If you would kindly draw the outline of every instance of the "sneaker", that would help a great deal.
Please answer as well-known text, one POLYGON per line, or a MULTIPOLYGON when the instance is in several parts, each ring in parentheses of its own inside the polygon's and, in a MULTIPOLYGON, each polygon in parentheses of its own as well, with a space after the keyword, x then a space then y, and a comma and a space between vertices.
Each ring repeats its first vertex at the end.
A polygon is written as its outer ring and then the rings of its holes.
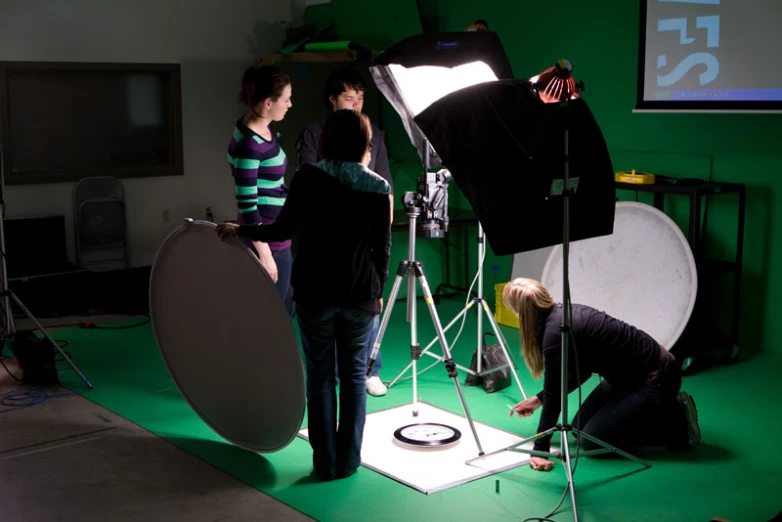
POLYGON ((687 447, 691 450, 698 446, 701 440, 701 431, 698 422, 698 414, 694 399, 685 392, 680 392, 677 396, 677 402, 679 402, 684 410, 687 430, 687 447))
POLYGON ((366 388, 369 395, 376 396, 382 396, 386 394, 387 388, 380 379, 378 375, 369 377, 366 381, 366 388))

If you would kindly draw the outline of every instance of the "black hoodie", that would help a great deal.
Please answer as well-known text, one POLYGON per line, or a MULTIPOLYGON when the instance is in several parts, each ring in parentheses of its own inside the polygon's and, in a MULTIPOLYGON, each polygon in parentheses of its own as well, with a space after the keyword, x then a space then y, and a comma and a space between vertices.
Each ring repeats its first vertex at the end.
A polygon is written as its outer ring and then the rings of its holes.
POLYGON ((391 240, 390 186, 387 181, 359 163, 322 161, 315 164, 303 165, 293 177, 285 203, 276 221, 268 225, 241 225, 237 235, 261 242, 278 241, 293 238, 297 243, 297 251, 292 268, 291 283, 294 301, 311 306, 335 306, 364 309, 376 313, 380 312, 379 302, 387 279, 391 240))

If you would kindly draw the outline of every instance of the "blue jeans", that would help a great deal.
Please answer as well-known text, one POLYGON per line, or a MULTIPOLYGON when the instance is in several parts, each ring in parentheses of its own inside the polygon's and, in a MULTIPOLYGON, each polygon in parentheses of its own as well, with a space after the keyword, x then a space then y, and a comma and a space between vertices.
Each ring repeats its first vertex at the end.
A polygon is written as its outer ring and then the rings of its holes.
POLYGON ((366 346, 373 316, 371 312, 354 309, 334 307, 312 307, 296 304, 296 313, 300 329, 307 378, 306 389, 308 404, 308 422, 309 442, 313 450, 313 463, 316 473, 325 480, 348 476, 358 468, 361 462, 361 450, 366 413, 366 346), (338 361, 339 375, 341 382, 339 400, 339 429, 337 429, 336 364, 338 361))
MULTIPOLYGON (((371 354, 379 329, 380 317, 376 315, 373 319, 370 334, 367 343, 367 365, 369 362, 369 358, 371 354)), ((371 375, 372 376, 378 376, 380 368, 382 367, 382 351, 378 351, 371 375)))
MULTIPOLYGON (((381 319, 377 315, 373 317, 369 334, 366 345, 366 352, 367 366, 369 363, 369 359, 378 333, 380 320, 381 319)), ((370 376, 379 376, 379 371, 382 366, 382 346, 380 352, 379 350, 370 376)), ((339 384, 339 376, 338 365, 335 365, 335 372, 337 376, 336 384, 339 384)))
MULTIPOLYGON (((272 251, 272 256, 277 266, 278 278, 275 287, 279 296, 282 300, 289 317, 293 318, 295 314, 295 308, 290 284, 293 258, 292 253, 290 248, 286 248, 276 252, 272 251)), ((256 258, 260 257, 252 241, 246 238, 241 238, 242 243, 254 254, 256 258)))
POLYGON ((271 252, 277 266, 278 279, 275 285, 278 293, 283 301, 286 310, 291 318, 295 316, 295 308, 292 296, 292 289, 290 285, 291 274, 293 259, 292 253, 290 247, 277 252, 271 252))

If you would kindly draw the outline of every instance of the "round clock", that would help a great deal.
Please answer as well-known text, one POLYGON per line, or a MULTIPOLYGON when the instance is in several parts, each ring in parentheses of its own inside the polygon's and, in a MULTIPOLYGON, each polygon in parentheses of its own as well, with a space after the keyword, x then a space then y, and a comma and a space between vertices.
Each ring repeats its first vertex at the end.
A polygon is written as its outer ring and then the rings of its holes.
POLYGON ((455 428, 446 425, 435 423, 419 423, 401 427, 394 432, 394 437, 399 441, 408 445, 420 447, 440 447, 455 443, 460 439, 461 435, 460 431, 455 428))

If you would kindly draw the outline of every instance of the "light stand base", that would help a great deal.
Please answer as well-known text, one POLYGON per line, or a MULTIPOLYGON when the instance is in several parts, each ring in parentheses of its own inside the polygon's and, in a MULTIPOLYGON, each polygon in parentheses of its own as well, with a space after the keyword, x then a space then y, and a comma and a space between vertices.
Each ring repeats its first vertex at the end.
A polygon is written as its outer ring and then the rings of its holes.
MULTIPOLYGON (((0 297, 8 298, 22 310, 26 317, 34 323, 53 347, 63 358, 82 380, 89 389, 93 389, 93 385, 60 347, 54 339, 50 336, 48 332, 34 316, 30 311, 15 294, 12 290, 7 289, 0 291, 0 297)), ((13 334, 15 333, 15 326, 8 330, 13 334)), ((9 318, 13 315, 9 308, 7 315, 9 318)), ((13 323, 8 321, 10 326, 13 323)))
MULTIPOLYGON (((651 464, 611 445, 581 431, 571 425, 557 424, 555 427, 506 448, 487 453, 482 457, 470 459, 466 463, 468 465, 483 458, 505 451, 511 451, 546 458, 557 458, 563 460, 563 464, 567 478, 567 486, 573 508, 574 522, 578 522, 578 513, 575 495, 575 486, 573 476, 572 458, 568 440, 568 434, 572 434, 578 445, 578 438, 582 438, 602 447, 599 449, 582 451, 577 445, 576 452, 576 458, 593 456, 611 453, 615 453, 642 466, 641 470, 650 468, 651 464), (559 431, 561 438, 561 453, 544 452, 520 448, 525 444, 549 435, 559 431)), ((543 517, 548 518, 557 512, 559 505, 554 510, 543 517)))
MULTIPOLYGON (((570 198, 575 192, 577 182, 572 186, 569 171, 569 129, 564 127, 564 174, 561 184, 556 181, 552 185, 551 196, 563 196, 563 233, 562 237, 563 257, 563 287, 561 335, 561 369, 560 408, 561 422, 554 427, 501 451, 509 450, 526 453, 535 456, 550 458, 558 455, 548 452, 518 449, 524 443, 539 439, 557 431, 561 432, 561 443, 567 480, 567 486, 571 499, 574 522, 579 522, 569 444, 567 437, 570 432, 578 438, 582 437, 603 448, 581 452, 577 446, 577 456, 588 456, 609 453, 616 453, 649 469, 650 464, 581 431, 567 424, 568 414, 568 383, 570 374, 568 365, 571 329, 571 301, 569 279, 570 215, 570 198)), ((543 518, 547 518, 557 511, 559 506, 543 518)), ((479 459, 472 459, 468 464, 479 459)))

